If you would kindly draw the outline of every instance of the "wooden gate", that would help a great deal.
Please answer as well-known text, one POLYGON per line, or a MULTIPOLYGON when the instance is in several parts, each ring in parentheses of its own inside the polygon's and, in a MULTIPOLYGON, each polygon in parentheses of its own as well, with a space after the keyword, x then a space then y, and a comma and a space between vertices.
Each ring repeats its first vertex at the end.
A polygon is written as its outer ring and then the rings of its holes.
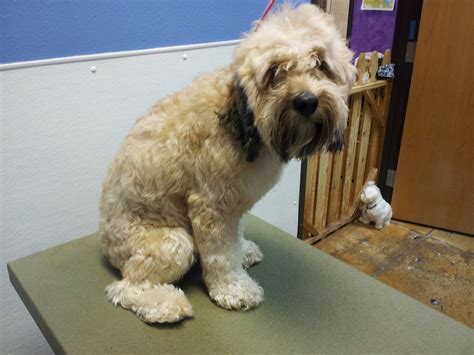
MULTIPOLYGON (((360 55, 357 62, 357 80, 351 91, 349 102, 350 111, 345 134, 345 144, 343 150, 337 153, 321 153, 308 158, 306 179, 304 211, 303 238, 307 243, 313 244, 344 225, 352 221, 357 217, 361 190, 366 182, 377 178, 380 163, 391 92, 391 82, 376 79, 376 74, 378 67, 378 57, 377 52, 373 52, 368 59, 364 53, 360 55)), ((381 65, 391 63, 391 52, 387 49, 381 65)))

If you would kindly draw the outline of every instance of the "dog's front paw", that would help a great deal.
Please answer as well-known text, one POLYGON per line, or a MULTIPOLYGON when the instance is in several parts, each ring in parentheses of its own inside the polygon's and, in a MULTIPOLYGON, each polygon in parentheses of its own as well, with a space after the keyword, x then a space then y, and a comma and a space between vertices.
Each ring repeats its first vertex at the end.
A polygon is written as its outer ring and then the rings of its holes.
POLYGON ((264 290, 249 276, 244 272, 229 275, 221 280, 216 280, 210 288, 209 286, 209 296, 220 306, 227 309, 248 310, 259 305, 263 300, 264 290))
POLYGON ((243 256, 243 264, 244 268, 247 268, 255 264, 260 262, 263 258, 263 254, 257 244, 256 244, 252 241, 244 239, 242 242, 243 256))

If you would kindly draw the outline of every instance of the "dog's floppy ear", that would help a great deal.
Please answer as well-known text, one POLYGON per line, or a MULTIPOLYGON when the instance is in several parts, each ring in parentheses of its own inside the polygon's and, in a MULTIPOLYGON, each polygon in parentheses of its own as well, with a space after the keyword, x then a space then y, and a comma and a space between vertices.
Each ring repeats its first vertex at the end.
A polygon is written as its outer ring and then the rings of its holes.
POLYGON ((249 163, 257 159, 261 146, 261 138, 254 124, 254 113, 248 103, 248 99, 243 88, 237 79, 236 79, 230 89, 230 93, 223 111, 217 114, 221 121, 232 134, 241 144, 247 156, 246 158, 249 163))
POLYGON ((342 132, 337 131, 328 146, 327 149, 329 152, 336 152, 341 151, 344 146, 344 133, 342 132))

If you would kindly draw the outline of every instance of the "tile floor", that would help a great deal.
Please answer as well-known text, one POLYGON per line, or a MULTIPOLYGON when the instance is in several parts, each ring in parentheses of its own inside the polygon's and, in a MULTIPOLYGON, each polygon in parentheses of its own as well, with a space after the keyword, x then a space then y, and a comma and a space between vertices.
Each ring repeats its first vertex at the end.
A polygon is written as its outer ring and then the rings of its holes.
POLYGON ((316 247, 416 299, 474 329, 474 237, 439 230, 432 228, 392 220, 392 224, 381 230, 355 222, 346 226, 314 245, 316 247))

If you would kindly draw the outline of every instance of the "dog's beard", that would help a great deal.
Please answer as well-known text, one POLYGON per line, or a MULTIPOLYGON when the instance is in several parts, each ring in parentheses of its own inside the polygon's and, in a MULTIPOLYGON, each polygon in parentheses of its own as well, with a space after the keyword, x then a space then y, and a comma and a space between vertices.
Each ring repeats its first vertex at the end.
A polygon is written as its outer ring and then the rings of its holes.
POLYGON ((325 150, 330 151, 336 151, 342 148, 344 140, 343 131, 336 122, 339 115, 333 101, 322 95, 319 100, 319 106, 315 113, 310 117, 302 116, 293 109, 291 101, 284 104, 279 111, 275 112, 275 124, 272 125, 271 136, 271 144, 273 148, 284 162, 288 162, 292 158, 302 159, 317 152, 325 150))

